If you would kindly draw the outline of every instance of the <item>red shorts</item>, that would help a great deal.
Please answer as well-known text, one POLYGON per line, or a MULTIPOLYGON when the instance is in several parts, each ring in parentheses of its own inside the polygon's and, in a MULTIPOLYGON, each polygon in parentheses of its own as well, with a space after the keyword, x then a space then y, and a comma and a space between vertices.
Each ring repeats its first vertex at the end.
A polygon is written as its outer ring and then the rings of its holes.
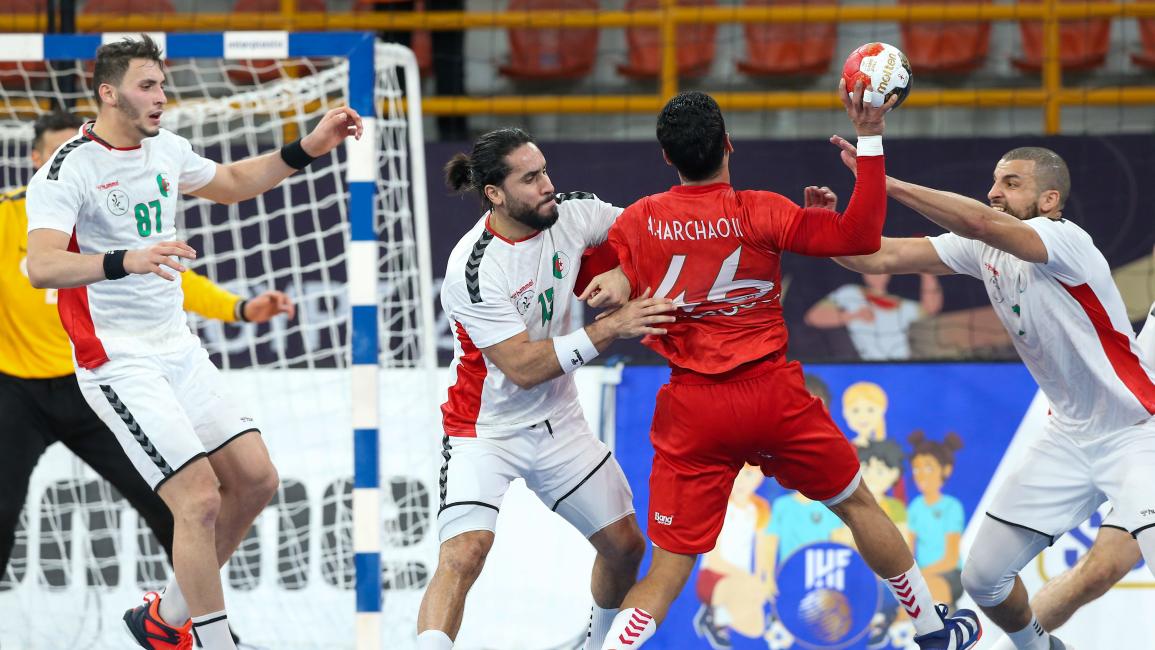
POLYGON ((860 467, 856 449, 835 425, 823 403, 806 390, 800 363, 787 362, 778 353, 721 375, 708 376, 677 369, 658 393, 651 433, 655 453, 650 480, 648 534, 655 546, 678 554, 700 554, 713 549, 721 528, 735 477, 745 463, 759 465, 765 475, 811 499, 824 502, 844 498, 857 479, 860 467))

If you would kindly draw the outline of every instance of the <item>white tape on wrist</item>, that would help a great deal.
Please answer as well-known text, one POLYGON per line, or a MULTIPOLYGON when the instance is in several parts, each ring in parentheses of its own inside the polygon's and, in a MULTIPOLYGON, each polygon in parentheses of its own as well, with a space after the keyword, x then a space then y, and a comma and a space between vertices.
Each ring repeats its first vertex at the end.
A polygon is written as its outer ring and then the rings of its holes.
POLYGON ((598 356, 599 352, 583 327, 567 335, 552 338, 556 356, 563 371, 568 374, 590 362, 598 356))
POLYGON ((883 155, 882 135, 869 135, 867 136, 859 136, 857 140, 857 156, 879 156, 883 155))

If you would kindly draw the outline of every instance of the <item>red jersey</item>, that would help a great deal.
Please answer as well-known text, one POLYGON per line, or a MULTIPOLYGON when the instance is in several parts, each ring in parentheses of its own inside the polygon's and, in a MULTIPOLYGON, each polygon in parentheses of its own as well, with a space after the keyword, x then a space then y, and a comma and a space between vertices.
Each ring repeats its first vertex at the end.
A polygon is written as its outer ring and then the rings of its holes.
POLYGON ((696 186, 677 186, 666 192, 642 198, 626 209, 611 228, 609 238, 637 297, 649 286, 656 296, 675 300, 677 321, 667 325, 668 335, 647 337, 642 341, 677 367, 705 374, 718 374, 784 349, 788 338, 781 307, 781 252, 788 251, 817 256, 863 255, 879 250, 886 203, 883 156, 859 157, 858 178, 851 200, 843 213, 817 208, 803 208, 779 194, 763 191, 738 191, 726 183, 696 186))

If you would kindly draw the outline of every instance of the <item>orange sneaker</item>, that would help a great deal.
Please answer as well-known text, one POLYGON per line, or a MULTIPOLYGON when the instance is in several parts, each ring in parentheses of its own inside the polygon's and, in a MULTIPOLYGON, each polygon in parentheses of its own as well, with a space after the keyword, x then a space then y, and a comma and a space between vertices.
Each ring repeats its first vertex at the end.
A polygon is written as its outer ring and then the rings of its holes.
POLYGON ((123 617, 126 630, 140 647, 152 650, 192 650, 191 620, 179 628, 173 627, 163 621, 159 613, 160 596, 155 592, 150 592, 145 595, 143 604, 126 611, 123 617))

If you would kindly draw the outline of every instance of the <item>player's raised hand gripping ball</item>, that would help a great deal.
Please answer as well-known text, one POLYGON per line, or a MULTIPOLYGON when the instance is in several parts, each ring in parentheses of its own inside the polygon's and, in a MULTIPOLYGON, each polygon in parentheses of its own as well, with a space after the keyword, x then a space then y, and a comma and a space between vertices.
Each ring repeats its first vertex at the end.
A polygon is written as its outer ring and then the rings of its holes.
POLYGON ((876 108, 881 107, 891 96, 898 96, 893 108, 897 108, 906 98, 911 90, 913 78, 910 64, 905 54, 895 47, 886 43, 874 42, 860 46, 849 55, 844 64, 843 77, 849 93, 860 80, 866 88, 864 102, 876 108))

